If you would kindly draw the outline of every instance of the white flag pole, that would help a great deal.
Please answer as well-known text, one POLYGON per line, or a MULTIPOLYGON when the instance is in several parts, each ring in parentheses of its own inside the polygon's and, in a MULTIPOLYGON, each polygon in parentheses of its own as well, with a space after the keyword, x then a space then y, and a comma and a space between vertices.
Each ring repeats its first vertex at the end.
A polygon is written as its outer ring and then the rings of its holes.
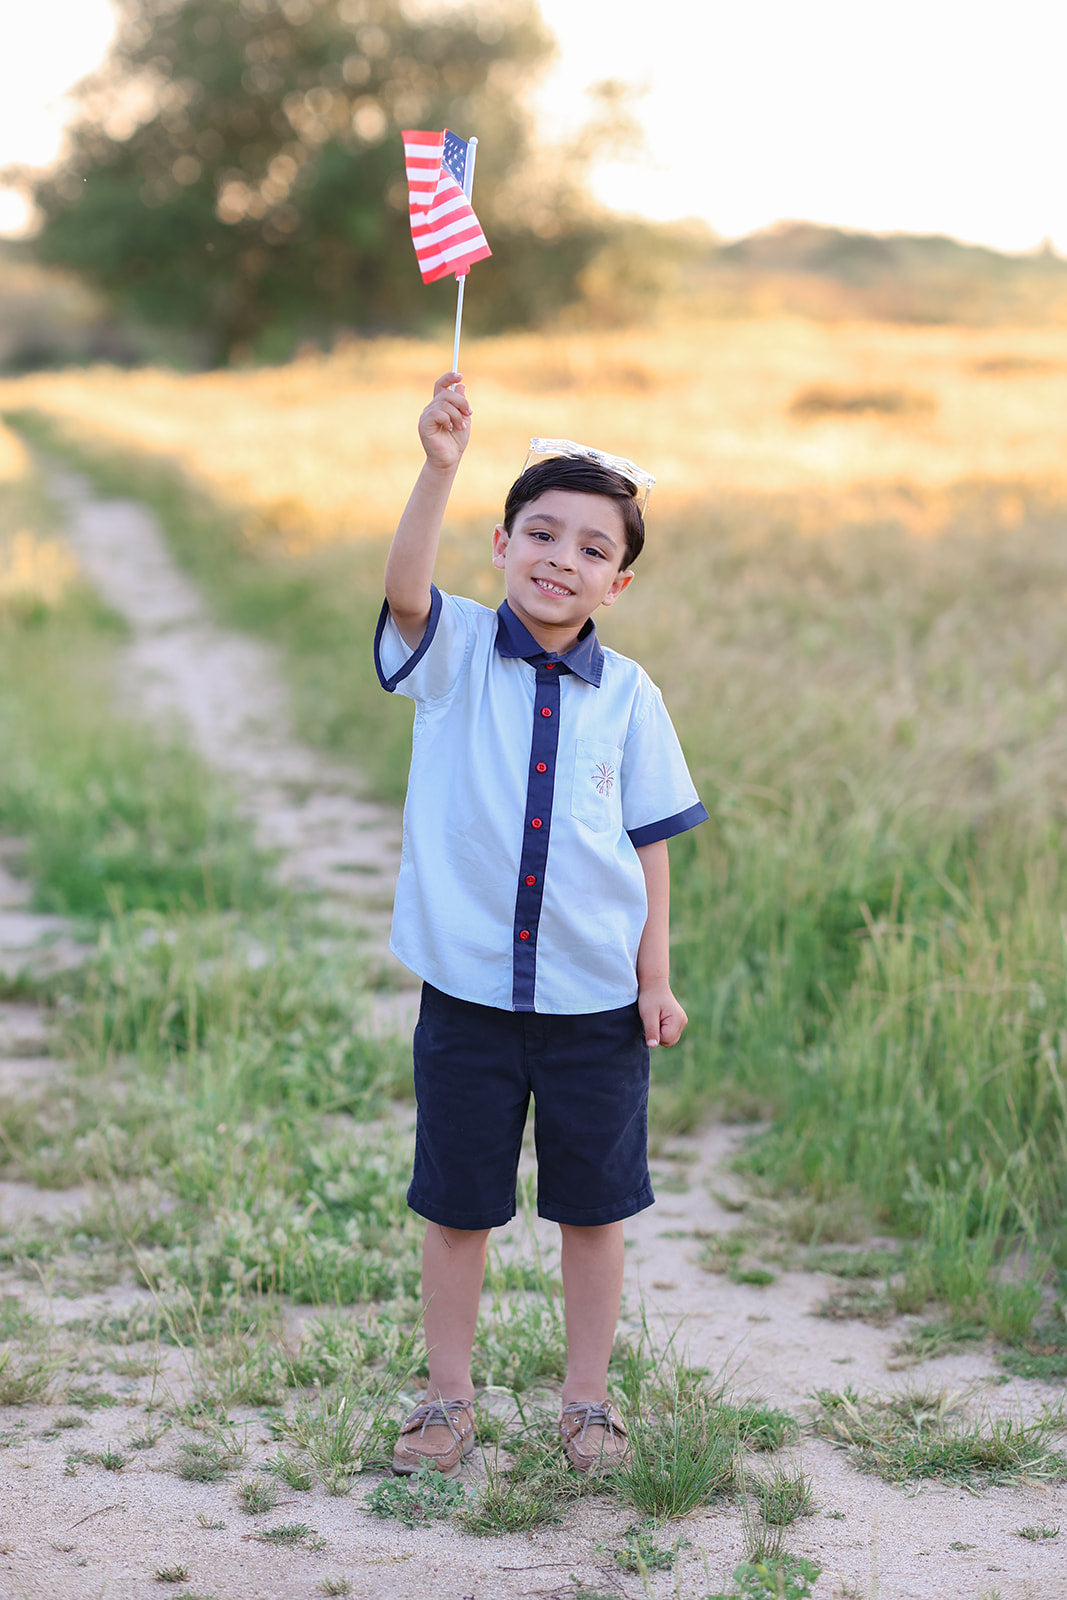
MULTIPOLYGON (((457 288, 457 305, 452 366, 453 371, 459 371, 459 355, 465 284, 467 274, 456 274, 457 288)), ((468 202, 472 200, 472 194, 477 145, 478 141, 476 135, 469 138, 465 163, 463 189, 468 202)))

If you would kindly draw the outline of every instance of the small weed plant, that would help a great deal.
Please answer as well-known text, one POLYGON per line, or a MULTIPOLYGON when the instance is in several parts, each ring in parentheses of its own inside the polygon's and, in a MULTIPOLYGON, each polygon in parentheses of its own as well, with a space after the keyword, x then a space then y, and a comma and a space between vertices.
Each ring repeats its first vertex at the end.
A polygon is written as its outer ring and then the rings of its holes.
POLYGON ((375 1516, 397 1520, 408 1528, 454 1515, 465 1507, 468 1493, 460 1481, 443 1477, 441 1473, 425 1465, 411 1477, 382 1479, 364 1499, 364 1506, 375 1516))
POLYGON ((808 1600, 821 1571, 820 1566, 805 1558, 783 1553, 743 1563, 736 1568, 733 1575, 735 1588, 731 1591, 709 1596, 707 1600, 808 1600))
POLYGON ((626 1572, 638 1574, 660 1571, 672 1571, 681 1551, 689 1546, 689 1540, 680 1535, 671 1546, 665 1548, 655 1537, 661 1526, 658 1521, 633 1524, 624 1531, 622 1544, 612 1549, 612 1556, 616 1564, 626 1572))

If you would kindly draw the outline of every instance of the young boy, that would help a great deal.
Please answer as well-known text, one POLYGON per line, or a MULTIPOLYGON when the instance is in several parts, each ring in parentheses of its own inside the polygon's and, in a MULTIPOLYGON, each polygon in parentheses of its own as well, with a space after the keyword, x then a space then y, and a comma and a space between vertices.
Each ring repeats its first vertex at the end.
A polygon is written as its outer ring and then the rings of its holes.
POLYGON ((427 1221, 423 1254, 423 1300, 430 1373, 426 1398, 403 1423, 392 1466, 403 1474, 424 1464, 452 1473, 475 1445, 470 1366, 489 1232, 515 1215, 516 1173, 529 1098, 534 1097, 539 1215, 559 1223, 568 1356, 559 1433, 568 1458, 579 1472, 625 1458, 626 1428, 607 1401, 607 1372, 621 1301, 625 1219, 653 1203, 646 1152, 649 1048, 677 1043, 688 1018, 668 986, 668 838, 706 819, 658 692, 637 664, 599 645, 591 616, 625 592, 645 536, 636 483, 589 452, 538 461, 514 483, 493 538, 493 564, 504 573, 507 598, 497 611, 440 593, 431 582, 448 495, 469 437, 472 413, 458 372, 440 377, 418 425, 426 459, 389 551, 375 653, 381 685, 414 698, 417 710, 391 949, 425 982, 414 1046, 418 1130, 409 1205, 427 1221))

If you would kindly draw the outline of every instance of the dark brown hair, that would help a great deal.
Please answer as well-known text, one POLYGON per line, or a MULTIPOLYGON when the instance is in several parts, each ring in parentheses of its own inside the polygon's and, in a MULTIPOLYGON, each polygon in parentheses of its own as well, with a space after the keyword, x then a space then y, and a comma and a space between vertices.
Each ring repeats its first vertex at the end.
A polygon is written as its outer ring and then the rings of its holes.
POLYGON ((558 456, 539 460, 525 470, 510 488, 505 502, 503 526, 510 536, 516 516, 523 507, 553 489, 604 496, 618 503, 623 522, 626 550, 619 570, 626 570, 642 551, 645 537, 644 521, 637 499, 636 487, 621 474, 589 460, 558 456))

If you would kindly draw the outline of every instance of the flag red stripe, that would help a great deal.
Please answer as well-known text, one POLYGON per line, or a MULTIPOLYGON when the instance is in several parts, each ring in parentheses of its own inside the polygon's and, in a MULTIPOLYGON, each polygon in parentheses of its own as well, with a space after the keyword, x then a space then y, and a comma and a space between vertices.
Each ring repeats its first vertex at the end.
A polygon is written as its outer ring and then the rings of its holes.
POLYGON ((410 225, 419 268, 424 281, 428 283, 453 272, 457 277, 466 273, 472 263, 492 254, 468 199, 443 163, 445 134, 406 130, 403 135, 409 192, 410 225))

